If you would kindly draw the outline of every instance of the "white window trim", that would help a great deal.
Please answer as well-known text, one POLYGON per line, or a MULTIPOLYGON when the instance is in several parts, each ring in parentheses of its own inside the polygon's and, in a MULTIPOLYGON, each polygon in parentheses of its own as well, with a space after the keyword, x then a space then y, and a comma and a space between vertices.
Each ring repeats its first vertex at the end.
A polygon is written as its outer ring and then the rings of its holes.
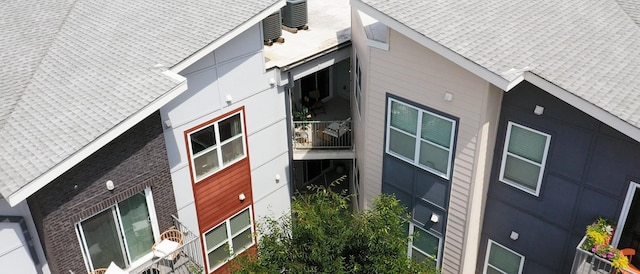
MULTIPOLYGON (((418 250, 419 253, 434 260, 436 263, 436 267, 438 268, 440 267, 441 259, 440 261, 442 251, 443 239, 439 236, 427 230, 417 227, 419 233, 427 233, 434 237, 438 238, 438 249, 437 253, 434 258, 433 256, 426 253, 421 250, 418 250)), ((416 225, 409 221, 409 233, 410 237, 408 243, 407 254, 409 259, 411 259, 413 251, 413 236, 416 229, 416 225)))
MULTIPOLYGON (((621 227, 624 228, 628 217, 630 208, 634 198, 636 194, 640 188, 640 184, 634 181, 629 181, 629 186, 625 198, 621 211, 617 224, 617 227, 621 227)), ((611 244, 614 247, 618 247, 619 242, 623 231, 622 229, 615 230, 611 244)))
MULTIPOLYGON (((483 274, 486 274, 489 266, 489 256, 492 245, 494 244, 520 257, 520 263, 518 273, 520 274, 523 272, 523 268, 525 259, 525 256, 522 255, 490 239, 488 241, 487 249, 486 247, 485 261, 483 270, 483 274)), ((494 266, 492 266, 496 271, 507 274, 506 273, 500 269, 496 269, 498 268, 494 266)))
POLYGON ((404 161, 414 165, 443 178, 449 180, 451 176, 452 163, 454 146, 455 146, 455 131, 458 123, 454 120, 432 112, 416 107, 412 105, 393 98, 388 98, 387 103, 387 120, 385 129, 386 131, 386 137, 385 152, 398 158, 404 161), (452 123, 450 142, 450 148, 445 148, 440 145, 427 140, 422 139, 420 135, 421 129, 421 124, 423 113, 426 113, 450 122, 452 123), (416 136, 403 130, 391 126, 391 105, 392 101, 414 109, 418 111, 418 115, 416 129, 416 136), (447 172, 445 173, 419 163, 420 142, 423 141, 448 151, 447 168, 447 172), (414 155, 414 159, 410 159, 402 155, 396 153, 390 150, 390 127, 399 132, 410 136, 416 140, 414 155))
MULTIPOLYGON (((84 219, 78 222, 74 226, 78 242, 82 251, 86 269, 89 272, 94 269, 92 263, 85 252, 88 248, 84 236, 81 230, 83 221, 87 220, 107 210, 112 210, 115 206, 117 209, 117 204, 122 201, 116 201, 115 204, 84 219)), ((154 240, 157 241, 160 236, 159 227, 153 200, 152 192, 150 187, 145 187, 144 193, 148 209, 154 240)), ((153 257, 153 252, 151 251, 137 260, 131 262, 128 246, 125 245, 127 259, 129 260, 129 264, 128 269, 134 269, 153 257)), ((118 209, 118 225, 120 232, 124 231, 122 224, 120 215, 118 209)))
POLYGON ((525 192, 529 193, 535 196, 539 196, 542 181, 545 169, 547 157, 551 139, 551 135, 516 123, 509 121, 508 123, 505 141, 504 143, 502 159, 500 168, 499 181, 521 190, 525 192), (510 142, 511 130, 514 125, 518 127, 541 135, 545 137, 546 141, 545 145, 542 159, 540 164, 522 157, 508 152, 508 147, 510 142), (505 171, 507 155, 509 155, 517 158, 540 167, 536 189, 533 191, 530 189, 517 182, 512 181, 504 177, 504 171, 505 171))
POLYGON ((222 222, 214 226, 202 234, 203 243, 205 252, 204 256, 206 261, 206 265, 208 269, 208 274, 216 270, 227 263, 237 255, 241 253, 250 248, 256 244, 255 235, 252 207, 248 205, 248 207, 242 209, 222 222), (246 231, 246 228, 235 234, 235 235, 231 233, 231 229, 230 220, 236 216, 244 212, 245 210, 249 210, 250 222, 250 227, 252 243, 244 249, 238 250, 234 250, 232 241, 235 236, 237 236, 246 231), (225 225, 227 234, 227 239, 221 243, 211 248, 206 246, 206 239, 205 235, 213 230, 223 224, 225 225), (228 257, 225 261, 215 265, 213 269, 209 269, 210 264, 209 259, 209 253, 226 244, 228 244, 230 253, 228 257))
POLYGON ((359 167, 358 169, 357 159, 354 159, 353 164, 352 171, 353 169, 353 179, 354 189, 353 194, 355 194, 355 209, 356 211, 360 211, 360 182, 359 167))
POLYGON ((197 183, 230 166, 247 157, 247 153, 246 136, 245 138, 246 131, 244 123, 244 113, 243 109, 236 112, 230 113, 223 118, 200 127, 196 130, 191 131, 187 135, 188 149, 188 153, 190 156, 190 162, 191 170, 195 183, 197 183), (216 145, 207 148, 195 154, 192 151, 191 135, 211 126, 214 125, 214 130, 216 141, 216 145), (218 169, 213 170, 203 174, 200 178, 196 175, 195 164, 195 160, 196 156, 200 156, 213 150, 217 148, 217 156, 219 165, 218 169), (240 120, 242 133, 239 135, 228 139, 223 142, 220 142, 219 123, 238 114, 240 112, 240 120), (239 138, 242 138, 243 152, 243 156, 236 159, 226 164, 224 163, 222 155, 222 146, 239 138))
POLYGON ((360 116, 362 105, 361 107, 362 101, 362 85, 361 80, 362 74, 360 66, 360 62, 357 51, 354 46, 354 64, 355 62, 354 69, 354 94, 355 100, 357 107, 358 113, 360 116))

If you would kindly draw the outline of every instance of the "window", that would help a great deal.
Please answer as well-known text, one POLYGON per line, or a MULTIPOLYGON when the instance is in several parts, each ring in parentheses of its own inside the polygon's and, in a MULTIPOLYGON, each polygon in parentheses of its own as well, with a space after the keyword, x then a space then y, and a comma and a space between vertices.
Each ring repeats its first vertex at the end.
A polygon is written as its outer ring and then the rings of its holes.
POLYGON ((144 193, 139 193, 123 201, 116 204, 112 207, 76 224, 76 228, 82 249, 88 269, 107 268, 112 261, 122 268, 126 268, 133 262, 150 253, 154 240, 154 234, 158 234, 157 229, 157 222, 154 214, 150 214, 149 210, 153 208, 151 191, 148 187, 144 193))
POLYGON ((313 91, 318 91, 318 98, 315 99, 321 100, 330 96, 331 90, 329 85, 331 82, 331 67, 328 67, 317 72, 306 76, 300 79, 299 82, 293 85, 300 85, 302 98, 306 97, 313 97, 310 93, 313 91))
POLYGON ((305 183, 309 183, 315 179, 326 173, 332 167, 331 160, 324 159, 322 160, 311 160, 303 161, 302 163, 304 167, 302 179, 303 177, 305 183))
POLYGON ((359 170, 357 162, 357 159, 354 159, 354 165, 353 163, 354 170, 353 174, 354 176, 353 182, 354 182, 353 198, 353 202, 355 210, 358 211, 360 206, 359 207, 360 195, 359 196, 360 188, 360 177, 359 170))
POLYGON ((484 274, 518 274, 522 273, 524 262, 524 257, 521 255, 489 239, 488 244, 487 252, 485 260, 484 274))
POLYGON ((438 256, 441 244, 441 238, 428 231, 416 226, 412 223, 408 221, 406 229, 409 235, 411 235, 408 246, 408 256, 415 261, 421 262, 428 259, 433 262, 434 266, 438 265, 439 256, 438 256))
POLYGON ((431 172, 446 179, 450 177, 454 136, 454 132, 456 125, 455 121, 437 114, 423 110, 391 98, 388 99, 387 136, 386 152, 399 158, 431 172))
POLYGON ((505 146, 502 161, 500 173, 500 181, 508 184, 537 196, 539 193, 550 140, 550 135, 517 124, 509 121, 507 130, 505 146))
POLYGON ((207 254, 207 260, 209 272, 211 272, 225 263, 235 255, 233 254, 239 254, 254 244, 252 215, 250 206, 239 213, 210 230, 204 233, 205 247, 207 254))
POLYGON ((358 57, 356 52, 355 57, 355 76, 354 74, 355 82, 355 97, 359 113, 361 110, 361 88, 362 74, 358 57))
POLYGON ((193 171, 197 182, 210 175, 236 162, 241 159, 246 155, 245 140, 244 138, 242 112, 238 112, 224 119, 220 120, 188 134, 188 140, 190 149, 193 171))

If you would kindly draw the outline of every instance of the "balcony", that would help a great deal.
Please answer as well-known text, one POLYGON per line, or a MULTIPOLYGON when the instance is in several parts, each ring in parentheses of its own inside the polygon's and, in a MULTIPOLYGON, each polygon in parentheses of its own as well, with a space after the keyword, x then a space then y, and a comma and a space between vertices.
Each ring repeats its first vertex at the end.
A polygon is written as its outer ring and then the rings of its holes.
POLYGON ((353 148, 353 138, 352 123, 349 100, 336 96, 323 102, 321 109, 317 108, 311 108, 308 116, 305 121, 293 121, 292 131, 290 136, 293 140, 294 160, 342 159, 353 159, 354 155, 353 148))
POLYGON ((351 149, 352 143, 351 118, 343 120, 331 121, 294 121, 294 131, 292 135, 294 138, 294 149, 351 149))
POLYGON ((576 248, 576 252, 574 258, 571 273, 574 274, 606 274, 613 273, 613 268, 610 261, 595 255, 594 253, 584 250, 581 247, 584 243, 586 239, 586 235, 579 243, 576 248))
POLYGON ((334 159, 353 159, 355 155, 352 145, 353 141, 353 136, 351 128, 351 119, 343 120, 321 121, 298 121, 294 122, 293 131, 291 135, 293 139, 293 160, 311 160, 334 159))
POLYGON ((173 219, 174 227, 183 233, 183 244, 178 247, 176 252, 167 255, 163 257, 156 257, 129 273, 144 274, 173 273, 183 273, 187 274, 192 273, 202 273, 204 270, 203 265, 204 265, 202 253, 201 243, 198 235, 192 232, 185 226, 173 215, 173 219))

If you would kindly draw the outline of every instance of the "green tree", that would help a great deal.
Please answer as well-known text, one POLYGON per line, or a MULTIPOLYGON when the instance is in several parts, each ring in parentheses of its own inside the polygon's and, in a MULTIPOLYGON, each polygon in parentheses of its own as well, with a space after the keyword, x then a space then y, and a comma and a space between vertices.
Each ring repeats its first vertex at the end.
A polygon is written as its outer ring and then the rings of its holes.
POLYGON ((230 263, 231 272, 236 274, 253 273, 430 273, 437 273, 433 261, 415 262, 407 257, 408 238, 405 231, 407 211, 393 196, 382 195, 375 200, 373 209, 354 213, 350 209, 350 197, 342 193, 336 193, 329 188, 313 186, 309 194, 299 194, 294 197, 292 204, 292 216, 279 220, 269 219, 259 225, 261 236, 258 245, 258 251, 239 256, 230 263))

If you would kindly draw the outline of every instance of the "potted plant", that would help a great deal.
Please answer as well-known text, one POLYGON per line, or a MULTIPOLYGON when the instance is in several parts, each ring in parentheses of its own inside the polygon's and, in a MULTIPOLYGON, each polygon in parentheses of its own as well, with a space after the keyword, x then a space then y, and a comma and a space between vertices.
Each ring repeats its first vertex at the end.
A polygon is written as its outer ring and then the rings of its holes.
POLYGON ((592 246, 597 245, 609 245, 615 229, 611 222, 603 218, 597 218, 596 221, 586 227, 587 242, 584 244, 588 244, 592 246))
MULTIPOLYGON (((311 113, 310 113, 308 108, 307 107, 303 107, 299 110, 295 110, 292 114, 294 121, 309 121, 307 120, 311 118, 311 113)), ((295 125, 304 127, 308 124, 306 123, 300 123, 295 125)))
POLYGON ((586 227, 586 239, 582 247, 582 249, 593 252, 596 255, 610 261, 613 268, 617 271, 619 271, 624 268, 628 267, 629 263, 628 258, 621 254, 620 250, 610 246, 612 236, 615 230, 615 226, 609 221, 603 218, 599 218, 594 222, 586 227))

